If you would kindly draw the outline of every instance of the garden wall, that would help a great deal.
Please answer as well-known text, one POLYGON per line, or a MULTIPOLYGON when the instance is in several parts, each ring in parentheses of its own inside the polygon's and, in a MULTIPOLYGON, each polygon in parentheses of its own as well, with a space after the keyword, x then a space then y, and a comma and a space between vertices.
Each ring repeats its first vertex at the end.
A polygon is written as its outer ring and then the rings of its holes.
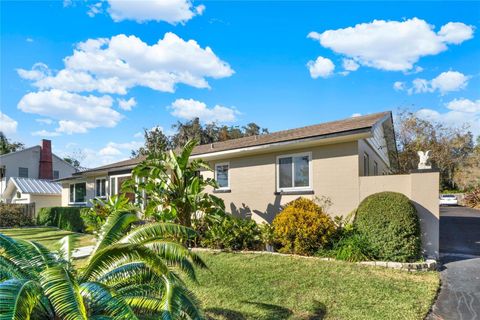
POLYGON ((420 172, 406 175, 393 175, 360 177, 359 186, 359 203, 368 196, 375 193, 386 191, 398 192, 404 194, 412 201, 416 208, 419 216, 422 233, 422 246, 425 256, 437 259, 439 254, 439 172, 420 172))

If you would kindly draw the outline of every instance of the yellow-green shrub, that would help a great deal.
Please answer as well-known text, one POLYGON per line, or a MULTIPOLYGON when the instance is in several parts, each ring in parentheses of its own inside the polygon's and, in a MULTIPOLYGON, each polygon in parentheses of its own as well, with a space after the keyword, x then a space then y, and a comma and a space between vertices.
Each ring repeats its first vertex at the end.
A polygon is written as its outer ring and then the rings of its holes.
POLYGON ((311 200, 304 198, 299 198, 287 204, 281 212, 277 215, 273 221, 274 234, 277 242, 282 245, 280 252, 304 255, 311 255, 328 244, 330 237, 335 233, 335 227, 333 221, 327 214, 322 211, 321 207, 311 200))

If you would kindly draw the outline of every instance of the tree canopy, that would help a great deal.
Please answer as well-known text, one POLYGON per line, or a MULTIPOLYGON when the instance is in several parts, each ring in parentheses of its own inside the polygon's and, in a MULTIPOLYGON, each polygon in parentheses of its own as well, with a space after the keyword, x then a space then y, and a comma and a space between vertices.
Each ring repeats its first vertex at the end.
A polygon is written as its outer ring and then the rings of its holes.
POLYGON ((6 154, 24 149, 24 144, 20 142, 14 142, 9 140, 1 130, 0 133, 0 155, 6 154))

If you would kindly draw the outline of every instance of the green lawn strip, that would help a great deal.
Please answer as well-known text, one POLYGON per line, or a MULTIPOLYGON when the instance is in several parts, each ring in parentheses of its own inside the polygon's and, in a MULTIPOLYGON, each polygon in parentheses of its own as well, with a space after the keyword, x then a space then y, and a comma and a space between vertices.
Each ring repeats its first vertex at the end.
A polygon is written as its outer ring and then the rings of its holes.
POLYGON ((59 248, 60 244, 58 242, 60 239, 68 235, 74 235, 77 241, 76 246, 77 247, 89 246, 95 244, 95 237, 92 235, 72 232, 52 227, 31 227, 27 228, 22 228, 0 229, 0 233, 4 234, 11 237, 21 239, 35 241, 45 246, 51 250, 55 250, 59 248))
POLYGON ((210 270, 198 270, 199 285, 190 285, 202 303, 207 315, 212 319, 362 319, 423 319, 433 302, 439 283, 438 274, 434 272, 409 273, 404 271, 365 266, 344 262, 321 261, 317 260, 283 256, 233 253, 200 253, 210 270))

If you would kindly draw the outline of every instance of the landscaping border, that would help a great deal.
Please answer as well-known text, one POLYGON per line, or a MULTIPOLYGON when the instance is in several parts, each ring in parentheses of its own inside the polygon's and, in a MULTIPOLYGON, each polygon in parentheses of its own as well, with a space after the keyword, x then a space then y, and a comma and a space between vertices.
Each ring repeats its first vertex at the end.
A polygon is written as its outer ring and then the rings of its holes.
MULTIPOLYGON (((386 261, 366 261, 356 262, 356 264, 381 267, 400 270, 411 272, 418 271, 433 271, 437 270, 437 261, 432 259, 428 259, 422 262, 406 263, 386 261)), ((190 248, 190 250, 200 252, 215 252, 222 253, 220 252, 231 253, 260 254, 267 254, 283 256, 288 256, 298 258, 310 259, 314 259, 322 261, 343 261, 332 258, 324 257, 304 256, 292 254, 287 254, 275 252, 263 251, 237 251, 217 249, 203 248, 190 248)))

